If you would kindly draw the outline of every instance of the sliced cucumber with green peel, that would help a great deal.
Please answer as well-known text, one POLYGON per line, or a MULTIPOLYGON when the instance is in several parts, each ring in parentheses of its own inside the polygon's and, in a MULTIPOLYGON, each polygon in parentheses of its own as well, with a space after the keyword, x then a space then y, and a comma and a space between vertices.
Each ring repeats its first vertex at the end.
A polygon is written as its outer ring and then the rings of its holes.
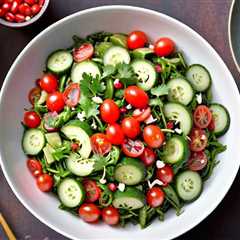
POLYGON ((39 129, 30 129, 25 131, 23 137, 22 142, 22 146, 25 153, 25 154, 30 155, 37 155, 43 148, 45 144, 45 137, 43 131, 39 129))
POLYGON ((133 58, 136 59, 144 59, 149 55, 153 54, 153 50, 149 48, 138 48, 134 50, 131 52, 133 58))
POLYGON ((129 209, 133 209, 131 210, 142 208, 145 204, 145 196, 143 192, 138 189, 134 187, 127 187, 124 192, 119 191, 115 192, 113 201, 112 203, 115 208, 129 209))
POLYGON ((211 110, 214 121, 214 123, 215 127, 213 131, 217 137, 219 137, 225 134, 228 130, 230 126, 230 117, 229 113, 226 108, 223 105, 215 103, 210 105, 210 110, 211 110))
POLYGON ((167 140, 165 145, 163 147, 163 153, 162 160, 165 162, 172 164, 178 163, 184 161, 188 159, 189 155, 189 151, 188 144, 184 137, 176 135, 173 136, 167 140))
POLYGON ((109 48, 113 46, 113 44, 109 42, 101 42, 97 44, 96 44, 95 48, 95 52, 96 56, 101 57, 99 58, 103 58, 103 57, 105 53, 109 48))
POLYGON ((115 45, 120 46, 126 48, 127 48, 127 36, 124 34, 116 33, 118 34, 114 34, 110 37, 110 41, 115 45))
POLYGON ((85 194, 83 186, 73 178, 66 178, 60 183, 57 189, 58 196, 63 205, 67 207, 72 208, 79 206, 83 201, 85 197, 85 194))
POLYGON ((46 91, 42 90, 41 93, 40 97, 37 102, 38 105, 44 104, 46 102, 48 94, 46 91))
POLYGON ((169 90, 168 95, 168 100, 172 102, 178 102, 184 105, 188 105, 192 100, 194 96, 194 92, 192 87, 188 81, 184 79, 180 78, 176 78, 174 79, 170 79, 172 80, 168 81, 167 86, 169 90))
POLYGON ((73 62, 73 58, 71 53, 69 51, 63 50, 58 50, 54 52, 48 57, 47 64, 47 69, 52 72, 56 74, 62 74, 69 70, 71 67, 73 62))
POLYGON ((190 133, 192 126, 192 116, 191 114, 185 106, 179 103, 166 103, 164 106, 164 114, 168 120, 172 120, 178 122, 179 122, 181 130, 182 130, 185 135, 187 135, 190 133))
POLYGON ((143 180, 144 180, 145 174, 145 168, 142 162, 139 160, 131 158, 124 158, 121 163, 119 163, 116 167, 114 176, 117 182, 123 183, 127 185, 135 185, 139 183, 143 180))
POLYGON ((138 80, 137 85, 141 88, 146 91, 150 90, 154 85, 156 81, 157 77, 157 74, 155 70, 154 66, 150 61, 146 60, 136 60, 131 64, 134 71, 137 76, 138 80))
POLYGON ((85 121, 86 122, 81 122, 80 120, 76 119, 72 120, 71 120, 64 125, 67 126, 74 126, 79 127, 83 130, 90 136, 93 134, 93 131, 90 125, 85 121))
POLYGON ((187 79, 191 84, 196 91, 201 92, 205 91, 210 87, 211 83, 211 77, 207 69, 203 66, 199 64, 194 64, 190 66, 189 67, 186 73, 186 77, 187 79))
POLYGON ((58 132, 55 132, 51 133, 46 133, 45 136, 48 143, 53 147, 60 147, 62 145, 62 141, 60 136, 58 132))
POLYGON ((187 201, 192 201, 198 198, 201 193, 203 186, 202 180, 199 174, 199 173, 193 171, 187 170, 177 175, 176 180, 176 189, 179 196, 182 200, 187 201))
POLYGON ((45 147, 43 149, 44 157, 48 165, 53 164, 51 163, 55 162, 55 160, 52 155, 54 152, 55 151, 53 147, 47 143, 45 147))
POLYGON ((74 64, 71 71, 71 79, 73 82, 80 83, 80 82, 83 78, 83 73, 85 73, 91 75, 92 77, 101 76, 101 74, 100 70, 98 66, 95 62, 88 60, 82 62, 74 64))
POLYGON ((103 57, 103 61, 104 65, 112 65, 114 66, 120 63, 122 63, 129 64, 131 59, 130 60, 130 56, 128 52, 125 48, 118 46, 114 46, 110 48, 105 52, 105 53, 103 57))

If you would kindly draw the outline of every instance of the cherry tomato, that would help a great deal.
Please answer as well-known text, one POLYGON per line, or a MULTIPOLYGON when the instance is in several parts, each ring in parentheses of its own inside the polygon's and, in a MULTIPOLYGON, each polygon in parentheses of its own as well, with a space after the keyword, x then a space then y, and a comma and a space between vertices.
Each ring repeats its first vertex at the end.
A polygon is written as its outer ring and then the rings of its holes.
POLYGON ((20 4, 18 8, 19 12, 25 16, 31 16, 32 14, 31 7, 26 3, 22 3, 24 4, 20 4))
POLYGON ((215 124, 213 116, 212 119, 209 125, 208 126, 208 130, 210 131, 214 131, 215 127, 215 124))
POLYGON ((119 108, 115 102, 111 99, 108 99, 104 100, 100 107, 100 112, 101 118, 104 122, 109 123, 113 123, 117 121, 120 115, 120 111, 119 108))
POLYGON ((34 0, 24 0, 24 2, 30 5, 33 5, 37 2, 34 0))
POLYGON ((32 88, 29 92, 28 97, 29 101, 33 106, 34 104, 38 99, 39 101, 39 99, 41 95, 41 89, 39 87, 36 87, 32 88))
POLYGON ((44 122, 43 120, 43 125, 45 129, 49 132, 53 132, 57 130, 58 129, 54 128, 51 124, 53 123, 51 122, 54 122, 57 117, 58 119, 58 113, 56 112, 49 112, 45 114, 43 118, 44 122))
POLYGON ((13 13, 9 12, 8 11, 5 15, 5 19, 10 22, 14 22, 15 20, 15 15, 13 13))
POLYGON ((31 6, 31 10, 33 15, 35 15, 40 12, 41 8, 39 4, 35 4, 31 6))
POLYGON ((33 111, 28 111, 24 113, 24 121, 23 121, 26 126, 30 128, 36 128, 40 125, 41 121, 41 119, 37 113, 33 111))
POLYGON ((56 76, 50 73, 46 73, 48 74, 44 74, 42 78, 40 79, 39 83, 40 87, 48 93, 51 93, 56 91, 58 87, 58 80, 56 76))
POLYGON ((54 183, 53 177, 48 174, 43 174, 37 177, 37 185, 40 190, 44 192, 48 192, 51 191, 54 183))
POLYGON ((104 155, 110 152, 112 146, 108 139, 106 135, 101 133, 97 133, 91 136, 91 143, 93 152, 97 154, 104 155))
POLYGON ((137 140, 125 139, 123 144, 122 145, 122 150, 125 155, 131 157, 135 158, 140 156, 143 152, 144 151, 144 147, 143 143, 139 140, 137 140))
POLYGON ((199 152, 205 149, 207 145, 208 141, 208 138, 206 134, 205 130, 197 128, 193 128, 190 134, 190 140, 191 138, 189 145, 190 146, 190 150, 195 152, 199 152))
POLYGON ((117 209, 112 206, 109 206, 105 208, 102 211, 102 218, 105 223, 109 225, 115 225, 119 223, 120 215, 118 209, 117 209))
POLYGON ((92 44, 90 43, 86 43, 82 44, 79 48, 75 48, 73 52, 73 57, 75 62, 81 62, 87 59, 91 58, 94 52, 94 48, 92 44))
POLYGON ((42 166, 40 162, 38 160, 34 159, 28 159, 27 162, 27 166, 29 170, 34 177, 40 177, 38 176, 42 175, 42 166))
POLYGON ((190 157, 188 161, 188 168, 193 171, 197 171, 201 170, 207 165, 208 161, 207 155, 203 152, 205 151, 200 151, 202 152, 192 152, 190 157))
POLYGON ((78 104, 80 97, 80 88, 78 83, 71 83, 65 90, 63 94, 64 101, 66 105, 70 107, 74 107, 78 104))
POLYGON ((139 156, 141 157, 139 157, 142 162, 143 162, 146 167, 153 165, 153 164, 156 160, 157 157, 155 152, 151 149, 147 147, 145 147, 143 153, 139 156))
POLYGON ((17 1, 13 1, 11 8, 11 12, 14 14, 16 14, 18 11, 19 3, 17 1))
POLYGON ((116 123, 115 123, 108 125, 108 126, 106 130, 106 134, 108 139, 111 143, 115 145, 119 145, 123 143, 124 139, 124 136, 123 131, 120 125, 116 123))
POLYGON ((159 148, 163 143, 165 139, 165 137, 163 133, 159 127, 155 125, 149 125, 145 127, 143 131, 143 138, 145 142, 149 147, 154 148, 159 148))
POLYGON ((113 192, 115 192, 117 189, 117 187, 115 183, 109 183, 108 185, 108 189, 113 192))
POLYGON ((143 109, 147 107, 149 100, 148 95, 140 88, 136 86, 130 86, 126 88, 124 92, 124 96, 127 102, 133 106, 137 108, 143 109))
POLYGON ((80 207, 78 213, 79 211, 79 216, 86 222, 91 223, 95 223, 99 220, 101 213, 100 209, 94 204, 92 203, 83 203, 80 207))
POLYGON ((193 114, 193 116, 194 124, 199 128, 207 128, 210 123, 212 119, 212 114, 210 110, 207 106, 203 105, 199 105, 195 110, 193 114))
POLYGON ((164 186, 166 186, 173 181, 174 173, 172 167, 169 165, 165 165, 164 167, 160 168, 157 169, 156 174, 157 179, 159 179, 162 183, 163 181, 164 186))
POLYGON ((140 124, 135 118, 131 117, 126 117, 128 118, 124 118, 121 124, 124 135, 125 135, 130 138, 133 139, 134 139, 139 135, 141 131, 140 124))
POLYGON ((164 37, 165 38, 161 38, 157 40, 154 46, 154 52, 157 56, 164 57, 169 55, 174 52, 175 48, 175 44, 170 38, 164 37))
POLYGON ((75 152, 78 150, 79 150, 79 144, 77 143, 71 143, 71 150, 75 152))
POLYGON ((63 94, 59 92, 56 92, 49 94, 46 101, 47 108, 52 112, 57 111, 55 112, 59 112, 62 111, 65 105, 64 98, 63 99, 63 94))
POLYGON ((131 49, 141 48, 145 46, 145 45, 148 41, 148 39, 145 33, 141 31, 134 31, 130 33, 127 39, 128 48, 131 49))
POLYGON ((152 187, 152 188, 148 190, 146 197, 147 201, 147 204, 154 208, 161 206, 164 200, 165 195, 163 191, 162 191, 160 187, 152 187))
POLYGON ((142 122, 146 120, 150 115, 151 114, 151 110, 149 106, 148 108, 144 109, 136 109, 133 111, 133 115, 132 115, 137 121, 142 122))
POLYGON ((101 189, 99 188, 94 180, 85 179, 83 182, 83 185, 85 190, 86 196, 85 201, 88 202, 88 203, 97 201, 100 197, 101 193, 101 189))
POLYGON ((25 20, 25 16, 21 14, 16 14, 15 17, 16 22, 21 23, 19 22, 24 22, 25 20))

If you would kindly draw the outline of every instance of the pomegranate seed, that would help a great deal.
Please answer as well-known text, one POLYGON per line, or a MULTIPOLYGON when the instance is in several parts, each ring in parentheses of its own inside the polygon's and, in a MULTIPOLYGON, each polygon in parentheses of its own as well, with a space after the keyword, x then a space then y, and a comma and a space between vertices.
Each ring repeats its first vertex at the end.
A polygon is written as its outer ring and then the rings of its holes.
POLYGON ((14 0, 4 0, 4 3, 7 3, 12 4, 14 0))
POLYGON ((126 107, 122 107, 121 109, 120 107, 120 112, 122 113, 126 113, 127 112, 127 108, 126 107))
POLYGON ((16 14, 18 11, 19 3, 16 1, 15 0, 12 4, 11 8, 11 12, 14 14, 16 14))
POLYGON ((143 148, 140 146, 134 146, 134 149, 137 151, 139 151, 143 148))
POLYGON ((123 87, 122 81, 121 83, 119 80, 115 80, 114 83, 114 87, 117 89, 122 89, 123 87))
POLYGON ((24 2, 30 5, 34 5, 35 4, 35 0, 24 0, 24 2))
POLYGON ((5 16, 6 20, 10 22, 14 22, 15 20, 15 15, 13 13, 9 12, 7 12, 5 16))
POLYGON ((1 8, 0 9, 0 17, 3 17, 5 15, 5 11, 1 8))
POLYGON ((25 21, 25 16, 22 14, 16 14, 15 16, 16 22, 20 23, 25 21))
POLYGON ((172 121, 170 121, 168 122, 166 127, 168 128, 166 129, 173 129, 174 125, 174 122, 172 121))
POLYGON ((79 148, 79 144, 75 143, 71 143, 71 147, 72 151, 77 151, 79 148))
POLYGON ((45 2, 45 0, 39 0, 39 2, 38 3, 41 8, 44 4, 45 2))
POLYGON ((32 14, 32 13, 31 9, 29 5, 25 3, 24 3, 20 5, 19 6, 19 12, 24 15, 27 16, 31 16, 32 14))
POLYGON ((35 15, 40 12, 41 8, 38 4, 34 4, 31 8, 32 14, 35 15))
POLYGON ((108 185, 108 189, 113 192, 115 192, 117 189, 117 187, 115 183, 109 183, 108 185))
POLYGON ((4 3, 2 6, 3 11, 5 11, 5 13, 9 11, 11 7, 11 4, 9 3, 4 3))
POLYGON ((155 68, 156 72, 161 73, 162 69, 160 65, 158 64, 154 66, 156 67, 155 68))

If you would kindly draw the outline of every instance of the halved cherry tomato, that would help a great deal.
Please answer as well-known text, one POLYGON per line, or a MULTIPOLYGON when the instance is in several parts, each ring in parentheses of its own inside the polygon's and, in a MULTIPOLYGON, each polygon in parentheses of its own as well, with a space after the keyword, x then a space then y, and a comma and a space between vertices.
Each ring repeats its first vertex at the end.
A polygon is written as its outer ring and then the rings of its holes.
POLYGON ((166 37, 158 39, 154 45, 154 53, 158 56, 162 57, 170 55, 175 49, 175 43, 169 38, 166 37))
POLYGON ((39 126, 41 122, 41 118, 40 117, 36 112, 32 111, 28 111, 24 113, 24 123, 27 127, 31 128, 35 128, 39 126))
POLYGON ((125 135, 130 138, 133 139, 134 139, 139 135, 141 131, 140 124, 135 118, 131 117, 126 117, 128 118, 124 118, 121 124, 124 135, 125 135))
POLYGON ((82 44, 79 48, 75 48, 73 52, 73 57, 75 62, 81 62, 87 59, 91 58, 94 52, 94 49, 92 44, 90 43, 86 43, 82 44))
POLYGON ((28 159, 27 162, 27 166, 29 170, 34 177, 40 177, 38 176, 42 175, 42 166, 40 162, 38 160, 34 159, 28 159))
POLYGON ((102 211, 102 218, 105 223, 109 225, 115 225, 119 223, 120 215, 118 209, 117 209, 112 206, 109 206, 105 208, 102 211))
POLYGON ((41 95, 41 91, 40 87, 36 87, 32 88, 29 92, 28 97, 29 101, 33 106, 34 104, 38 99, 39 101, 39 99, 41 95))
POLYGON ((97 201, 100 197, 101 193, 101 189, 99 188, 94 180, 85 179, 84 181, 83 179, 83 185, 85 190, 86 196, 85 201, 88 202, 93 202, 97 201))
POLYGON ((151 148, 145 147, 143 153, 139 156, 141 157, 139 157, 142 162, 143 162, 146 167, 147 165, 147 167, 152 165, 156 160, 157 156, 156 154, 151 148))
POLYGON ((200 151, 202 152, 192 152, 190 157, 188 161, 188 168, 193 171, 199 171, 201 170, 207 165, 208 161, 207 155, 206 155, 204 151, 200 151))
POLYGON ((199 105, 195 110, 193 114, 193 116, 194 124, 199 128, 207 128, 210 123, 212 119, 212 114, 210 110, 207 106, 203 105, 199 105))
POLYGON ((111 143, 115 145, 119 145, 123 143, 124 139, 124 134, 122 129, 120 125, 116 123, 115 123, 108 125, 108 126, 106 130, 106 134, 108 139, 111 143))
POLYGON ((164 186, 166 186, 173 181, 174 173, 172 167, 169 165, 165 165, 164 167, 160 168, 159 167, 156 172, 156 176, 162 183, 163 181, 164 186))
POLYGON ((101 133, 97 133, 91 136, 91 143, 93 152, 97 154, 104 155, 111 151, 112 145, 109 141, 106 135, 101 133))
POLYGON ((133 115, 132 115, 137 121, 142 122, 146 120, 150 115, 151 114, 151 110, 149 106, 148 108, 144 109, 136 109, 133 111, 133 115))
POLYGON ((206 134, 205 130, 198 128, 193 128, 190 134, 190 140, 191 138, 189 145, 190 146, 190 150, 195 152, 199 152, 205 149, 207 145, 208 141, 208 138, 206 134))
POLYGON ((43 125, 45 129, 49 132, 52 132, 57 130, 56 127, 55 129, 53 125, 52 127, 52 123, 58 118, 58 113, 56 112, 49 112, 45 114, 43 118, 43 125))
POLYGON ((48 192, 51 191, 54 183, 53 177, 48 174, 43 174, 39 176, 38 175, 37 181, 37 185, 40 190, 44 192, 48 192))
POLYGON ((137 108, 143 109, 147 107, 149 100, 148 95, 140 88, 136 86, 130 86, 126 88, 124 92, 124 97, 128 103, 137 108))
POLYGON ((63 94, 59 92, 56 92, 49 94, 46 101, 46 104, 49 111, 54 112, 54 111, 58 112, 62 111, 65 105, 64 98, 63 99, 63 94))
POLYGON ((145 142, 149 147, 154 148, 159 148, 163 143, 165 139, 165 137, 163 133, 159 127, 155 125, 149 125, 145 127, 143 131, 143 138, 145 142))
POLYGON ((163 191, 162 191, 160 187, 152 187, 152 188, 148 190, 146 198, 148 205, 149 205, 154 208, 161 206, 164 200, 165 195, 163 191))
POLYGON ((141 31, 134 31, 130 33, 127 39, 128 48, 131 49, 141 48, 145 46, 145 45, 148 41, 148 39, 145 33, 141 31))
POLYGON ((86 222, 90 223, 94 223, 98 221, 100 217, 101 213, 100 209, 94 204, 92 203, 83 203, 80 207, 78 213, 79 211, 79 216, 86 222))
POLYGON ((41 79, 40 78, 39 85, 41 88, 42 89, 49 93, 52 93, 56 91, 58 87, 58 80, 56 76, 50 73, 46 73, 46 75, 45 73, 41 79))
POLYGON ((132 157, 134 158, 139 156, 143 153, 144 149, 144 144, 139 140, 137 140, 125 139, 124 143, 122 145, 122 149, 123 153, 127 156, 132 157))
POLYGON ((71 83, 65 90, 63 94, 64 101, 66 105, 70 107, 74 107, 78 104, 80 97, 80 88, 78 83, 71 83))
POLYGON ((109 123, 113 123, 117 121, 120 115, 120 111, 119 108, 115 102, 111 99, 108 99, 104 100, 100 107, 100 112, 101 118, 104 122, 109 123))

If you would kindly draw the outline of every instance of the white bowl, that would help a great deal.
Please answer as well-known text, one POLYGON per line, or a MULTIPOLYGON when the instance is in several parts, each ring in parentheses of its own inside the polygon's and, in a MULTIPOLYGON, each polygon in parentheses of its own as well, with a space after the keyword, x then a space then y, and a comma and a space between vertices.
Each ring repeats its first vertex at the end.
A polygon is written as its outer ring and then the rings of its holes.
POLYGON ((0 107, 0 140, 1 166, 10 186, 23 205, 35 216, 47 225, 58 232, 72 239, 152 239, 170 239, 176 237, 194 227, 211 213, 221 201, 229 189, 235 177, 239 167, 239 154, 240 130, 239 126, 240 118, 240 99, 238 90, 231 74, 222 60, 212 47, 198 34, 188 27, 180 22, 163 14, 146 9, 127 6, 106 6, 82 11, 65 18, 54 24, 41 33, 25 47, 12 66, 6 78, 1 92, 0 107), (71 37, 75 34, 84 35, 101 30, 117 32, 129 32, 135 29, 141 29, 147 33, 151 40, 155 40, 160 36, 168 36, 175 40, 177 47, 185 53, 189 63, 199 63, 205 65, 210 71, 213 81, 214 99, 227 107, 231 116, 231 125, 229 131, 220 141, 228 145, 228 150, 217 158, 222 161, 216 168, 210 180, 206 182, 203 192, 198 200, 184 207, 184 212, 178 218, 173 211, 168 213, 164 222, 155 221, 152 225, 141 231, 138 227, 130 225, 123 229, 110 227, 102 224, 98 225, 88 225, 78 218, 58 209, 58 200, 51 195, 43 193, 38 190, 32 177, 26 167, 26 159, 21 148, 22 127, 20 123, 23 116, 23 108, 28 105, 27 96, 29 90, 34 84, 34 80, 41 75, 45 65, 45 60, 49 53, 56 49, 68 47, 72 44, 71 37))

